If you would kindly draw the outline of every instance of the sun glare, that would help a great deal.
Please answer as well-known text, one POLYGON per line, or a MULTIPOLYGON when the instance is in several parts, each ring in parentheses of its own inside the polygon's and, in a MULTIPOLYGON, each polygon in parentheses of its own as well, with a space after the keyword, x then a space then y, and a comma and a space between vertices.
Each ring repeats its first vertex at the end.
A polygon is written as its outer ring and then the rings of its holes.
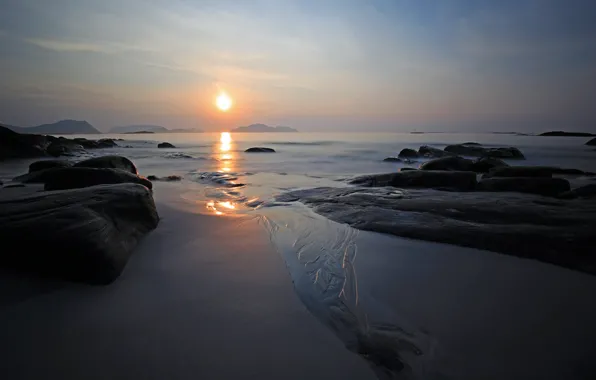
POLYGON ((221 145, 222 144, 230 144, 232 140, 231 138, 231 134, 228 132, 222 132, 220 138, 221 145))
POLYGON ((216 106, 222 111, 227 111, 231 108, 232 104, 232 100, 227 94, 222 92, 222 93, 217 96, 216 101, 216 106))

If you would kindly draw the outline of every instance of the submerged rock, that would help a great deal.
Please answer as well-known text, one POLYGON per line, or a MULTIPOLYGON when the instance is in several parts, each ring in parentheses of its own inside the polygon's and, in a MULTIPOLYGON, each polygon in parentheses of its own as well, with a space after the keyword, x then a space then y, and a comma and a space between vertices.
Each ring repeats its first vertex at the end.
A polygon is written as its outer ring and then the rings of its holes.
POLYGON ((127 158, 122 156, 111 155, 107 156, 98 157, 78 162, 73 166, 77 167, 100 168, 110 168, 123 170, 129 172, 133 174, 138 174, 137 168, 132 161, 127 158))
POLYGON ((596 146, 596 138, 594 138, 592 139, 585 143, 587 144, 584 145, 592 146, 596 146))
POLYGON ((558 197, 564 199, 587 198, 596 198, 596 184, 589 184, 577 188, 570 191, 559 194, 558 197))
POLYGON ((570 185, 567 180, 560 178, 526 177, 497 177, 493 178, 482 179, 477 185, 476 189, 479 191, 498 192, 515 192, 535 194, 547 196, 556 196, 562 193, 570 190, 570 185))
POLYGON ((246 149, 245 152, 250 153, 274 153, 276 152, 274 149, 265 147, 253 147, 246 149))
POLYGON ((419 156, 418 152, 416 150, 408 148, 403 148, 398 155, 399 158, 408 158, 406 159, 418 158, 419 156))
POLYGON ((468 159, 463 158, 458 156, 450 156, 448 157, 444 157, 431 160, 421 165, 420 170, 435 170, 458 171, 473 171, 473 161, 468 159))
POLYGON ((483 157, 478 159, 474 162, 472 166, 472 170, 479 173, 485 173, 496 168, 507 167, 510 165, 498 158, 492 157, 483 157))
POLYGON ((146 234, 157 226, 159 219, 151 193, 146 187, 134 184, 120 184, 73 190, 45 193, 37 193, 19 197, 0 198, 0 239, 4 246, 0 254, 0 266, 16 268, 22 271, 69 280, 94 284, 109 284, 120 275, 139 240, 146 234))
POLYGON ((419 155, 426 157, 433 158, 437 158, 449 156, 454 156, 455 154, 436 148, 429 146, 421 146, 418 151, 419 155))
POLYGON ((158 144, 158 148, 177 148, 172 144, 167 142, 163 142, 158 144))
POLYGON ((80 167, 70 167, 72 168, 49 169, 51 172, 46 174, 43 183, 45 183, 44 189, 48 191, 55 190, 61 190, 87 187, 106 184, 133 183, 143 185, 150 189, 152 188, 152 183, 147 179, 123 170, 115 169, 104 169, 80 167))
POLYGON ((29 173, 31 173, 42 170, 53 168, 59 168, 68 167, 72 166, 72 162, 64 160, 43 160, 37 161, 29 165, 29 173))
POLYGON ((515 159, 525 159, 524 155, 517 148, 513 147, 486 148, 479 145, 471 144, 456 144, 445 147, 445 151, 464 156, 483 157, 491 157, 515 159))
POLYGON ((434 188, 465 191, 474 189, 477 181, 475 173, 463 171, 441 171, 419 170, 413 170, 411 171, 403 171, 395 173, 362 176, 351 180, 350 183, 363 186, 374 187, 383 187, 387 186, 409 188, 434 188))
POLYGON ((340 223, 345 223, 359 229, 391 234, 404 237, 451 244, 482 249, 539 260, 578 270, 596 274, 596 255, 590 253, 596 245, 596 235, 593 230, 596 220, 596 200, 568 201, 527 194, 467 192, 459 193, 430 190, 403 190, 399 192, 389 192, 385 189, 363 188, 318 188, 294 191, 278 196, 277 201, 299 201, 313 207, 314 211, 340 223))

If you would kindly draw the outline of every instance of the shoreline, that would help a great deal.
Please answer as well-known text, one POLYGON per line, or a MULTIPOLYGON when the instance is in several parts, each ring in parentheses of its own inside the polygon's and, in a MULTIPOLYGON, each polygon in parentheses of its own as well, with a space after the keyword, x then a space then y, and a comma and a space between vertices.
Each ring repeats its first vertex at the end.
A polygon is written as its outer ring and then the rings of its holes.
POLYGON ((0 321, 3 327, 0 337, 0 353, 5 361, 4 372, 10 378, 32 379, 41 377, 103 379, 224 378, 324 378, 375 379, 374 374, 363 359, 348 351, 338 339, 309 313, 297 297, 283 260, 271 246, 265 232, 253 218, 226 218, 194 214, 168 184, 159 184, 155 189, 157 207, 162 218, 159 228, 144 238, 119 279, 108 287, 93 287, 68 283, 29 280, 21 276, 1 275, 3 285, 0 321), (18 293, 20 288, 23 296, 10 299, 7 295, 18 293))

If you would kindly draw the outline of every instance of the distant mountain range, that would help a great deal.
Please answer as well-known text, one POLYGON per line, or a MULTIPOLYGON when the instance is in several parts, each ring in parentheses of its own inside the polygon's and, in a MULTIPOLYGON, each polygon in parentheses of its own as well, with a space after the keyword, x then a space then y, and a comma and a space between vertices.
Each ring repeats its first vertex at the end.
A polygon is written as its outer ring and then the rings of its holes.
POLYGON ((86 121, 68 120, 62 120, 55 123, 42 125, 31 127, 22 127, 7 125, 4 126, 18 133, 31 134, 100 134, 102 133, 86 121))
POLYGON ((110 129, 109 133, 120 134, 143 133, 202 133, 203 131, 199 129, 169 129, 165 127, 161 126, 153 125, 130 125, 128 126, 120 126, 110 129))
POLYGON ((242 133, 254 133, 275 132, 298 132, 297 130, 289 127, 281 126, 274 127, 268 126, 264 124, 254 124, 247 126, 242 126, 231 130, 231 132, 242 133))

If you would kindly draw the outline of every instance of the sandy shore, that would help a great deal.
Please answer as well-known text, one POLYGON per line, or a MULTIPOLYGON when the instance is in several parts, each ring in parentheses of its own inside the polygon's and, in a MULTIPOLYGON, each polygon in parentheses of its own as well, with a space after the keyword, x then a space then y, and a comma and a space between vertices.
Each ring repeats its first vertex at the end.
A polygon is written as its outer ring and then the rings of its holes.
POLYGON ((181 200, 173 185, 160 183, 155 191, 161 222, 158 228, 143 240, 120 279, 107 287, 92 287, 67 283, 43 281, 5 273, 0 274, 0 352, 3 379, 232 379, 255 378, 282 379, 374 379, 374 374, 364 360, 344 348, 343 343, 309 313, 296 295, 283 260, 271 247, 266 233, 253 218, 222 218, 197 214, 198 207, 181 200))

